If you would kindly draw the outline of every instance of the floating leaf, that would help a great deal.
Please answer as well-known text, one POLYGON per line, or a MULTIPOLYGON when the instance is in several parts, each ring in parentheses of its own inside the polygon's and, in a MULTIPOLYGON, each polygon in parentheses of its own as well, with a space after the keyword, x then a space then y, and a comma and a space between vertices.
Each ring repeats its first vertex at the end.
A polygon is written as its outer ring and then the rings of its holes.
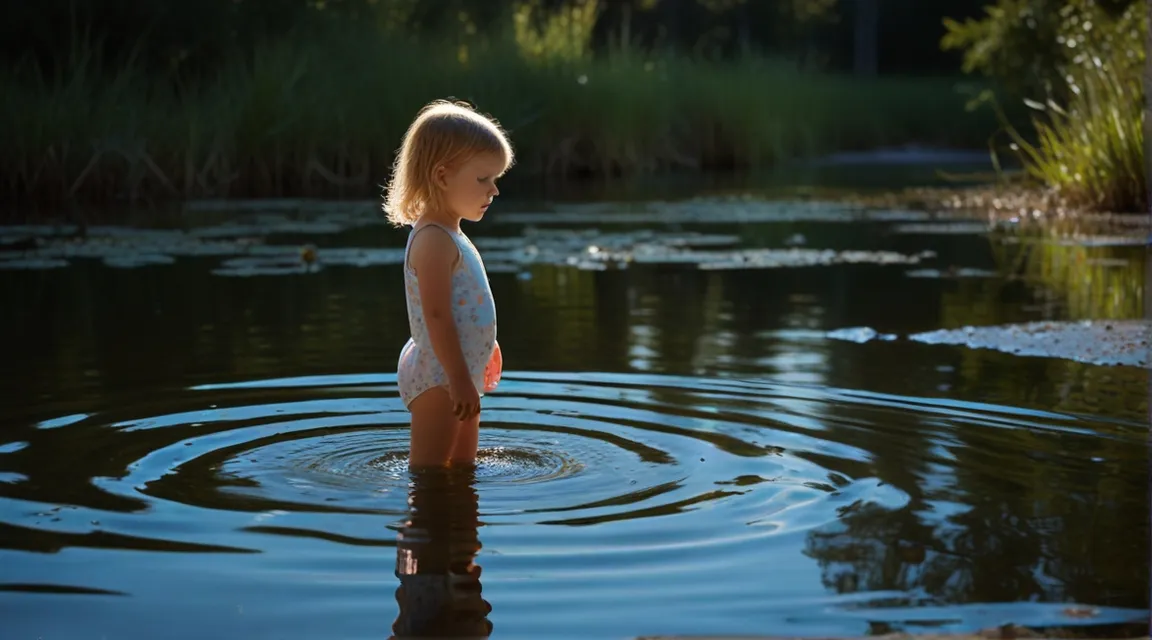
POLYGON ((932 345, 959 345, 977 349, 990 349, 1018 355, 1068 359, 1091 364, 1148 367, 1150 362, 1149 347, 1152 336, 1152 323, 1144 320, 1109 320, 1105 321, 1059 322, 1039 322, 994 326, 969 326, 958 329, 932 331, 909 336, 910 340, 932 345))

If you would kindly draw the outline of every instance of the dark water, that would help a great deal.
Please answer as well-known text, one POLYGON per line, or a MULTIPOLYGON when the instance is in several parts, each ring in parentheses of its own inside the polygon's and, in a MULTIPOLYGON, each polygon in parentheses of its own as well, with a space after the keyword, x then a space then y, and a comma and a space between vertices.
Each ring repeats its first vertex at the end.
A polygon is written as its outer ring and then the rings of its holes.
MULTIPOLYGON (((393 384, 396 356, 408 334, 398 266, 327 266, 315 273, 240 277, 213 274, 223 257, 179 257, 173 263, 122 269, 85 258, 57 270, 1 270, 4 408, 0 424, 0 636, 7 638, 379 638, 412 634, 545 638, 620 638, 659 633, 865 634, 877 630, 977 630, 1011 622, 1039 627, 1146 621, 1149 592, 1147 371, 904 341, 853 342, 828 338, 828 330, 865 326, 897 335, 963 325, 1090 317, 1139 317, 1141 300, 1086 291, 1085 282, 1131 283, 1143 273, 1142 249, 1049 247, 1026 253, 977 235, 893 234, 893 223, 789 223, 702 226, 709 233, 736 233, 744 246, 779 247, 799 233, 810 248, 937 252, 933 263, 707 271, 688 265, 589 271, 549 264, 492 273, 506 373, 499 390, 485 400, 479 465, 474 474, 410 478, 405 466, 406 418, 393 384), (908 270, 951 265, 989 270, 992 276, 957 279, 907 277, 908 270)), ((268 241, 286 245, 397 247, 402 235, 384 227, 365 227, 325 237, 277 236, 268 241)), ((521 226, 493 221, 471 231, 475 236, 519 234, 521 226)))

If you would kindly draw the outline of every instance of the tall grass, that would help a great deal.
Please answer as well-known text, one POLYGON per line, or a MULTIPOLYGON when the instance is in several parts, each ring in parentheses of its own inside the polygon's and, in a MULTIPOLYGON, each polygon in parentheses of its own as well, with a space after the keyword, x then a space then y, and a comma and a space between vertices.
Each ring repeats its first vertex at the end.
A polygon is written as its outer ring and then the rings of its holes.
POLYGON ((803 73, 776 61, 755 57, 721 64, 620 50, 596 57, 532 55, 509 34, 466 42, 444 39, 444 44, 344 26, 302 37, 263 42, 229 61, 217 74, 195 81, 177 76, 153 77, 130 59, 110 73, 100 59, 98 42, 81 41, 63 73, 51 76, 30 65, 0 71, 0 174, 5 198, 33 202, 215 197, 377 196, 407 123, 422 104, 433 98, 452 96, 469 100, 510 128, 519 155, 518 174, 557 177, 758 166, 830 151, 903 143, 982 144, 996 121, 969 114, 951 79, 863 79, 803 73))
POLYGON ((1036 132, 1035 142, 1029 142, 1015 128, 1007 128, 1027 174, 1053 188, 1072 206, 1103 212, 1136 213, 1148 210, 1148 184, 1145 169, 1144 124, 1144 96, 1139 77, 1123 78, 1110 67, 1101 64, 1095 74, 1086 74, 1069 103, 1065 107, 1050 101, 1043 104, 1031 102, 1031 106, 1043 113, 1032 121, 1036 132))
POLYGON ((1026 101, 1038 113, 1032 120, 1035 137, 1030 141, 1011 125, 1003 127, 1011 139, 1011 149, 1019 156, 1028 175, 1053 189, 1073 207, 1113 213, 1133 213, 1149 211, 1148 180, 1145 163, 1145 88, 1143 82, 1144 42, 1147 26, 1137 4, 1133 6, 1120 24, 1128 45, 1097 52, 1086 52, 1063 75, 1069 97, 1063 105, 1051 99, 1044 102, 1026 101))

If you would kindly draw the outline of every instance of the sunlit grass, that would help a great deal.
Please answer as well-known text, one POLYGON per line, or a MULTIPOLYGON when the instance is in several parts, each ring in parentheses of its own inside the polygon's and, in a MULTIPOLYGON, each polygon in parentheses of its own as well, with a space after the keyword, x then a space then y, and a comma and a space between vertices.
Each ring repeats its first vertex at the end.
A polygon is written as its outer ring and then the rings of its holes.
POLYGON ((373 197, 383 184, 402 133, 417 109, 430 99, 450 96, 471 101, 510 128, 519 157, 518 174, 560 177, 771 165, 785 160, 838 150, 906 143, 983 145, 996 123, 991 116, 971 115, 950 79, 864 79, 803 73, 778 62, 754 57, 724 64, 619 50, 593 58, 579 53, 580 35, 560 39, 555 49, 521 35, 532 47, 517 46, 517 36, 494 34, 444 45, 344 27, 324 35, 262 43, 246 55, 231 56, 226 67, 203 81, 152 77, 131 61, 105 73, 94 42, 80 47, 64 73, 52 78, 31 66, 0 71, 3 191, 7 197, 33 202, 143 198, 328 196, 373 197))
POLYGON ((1138 5, 1133 5, 1115 32, 1127 46, 1117 46, 1106 52, 1084 52, 1064 75, 1067 97, 1062 105, 1050 99, 1042 103, 1029 100, 1028 105, 1039 112, 1032 120, 1035 136, 1029 141, 1011 126, 1003 128, 1011 138, 1012 148, 1021 159, 1027 174, 1041 183, 1056 190, 1071 206, 1089 210, 1120 213, 1140 213, 1148 211, 1148 182, 1145 164, 1145 89, 1143 85, 1144 57, 1143 45, 1147 27, 1138 5))
POLYGON ((1032 145, 1016 136, 1015 143, 1022 152, 1025 168, 1030 175, 1057 189, 1065 199, 1074 205, 1100 211, 1133 213, 1147 210, 1147 180, 1144 163, 1144 120, 1143 97, 1138 78, 1124 79, 1102 66, 1098 73, 1087 75, 1079 91, 1065 108, 1051 102, 1043 107, 1046 115, 1035 119, 1036 143, 1032 145))

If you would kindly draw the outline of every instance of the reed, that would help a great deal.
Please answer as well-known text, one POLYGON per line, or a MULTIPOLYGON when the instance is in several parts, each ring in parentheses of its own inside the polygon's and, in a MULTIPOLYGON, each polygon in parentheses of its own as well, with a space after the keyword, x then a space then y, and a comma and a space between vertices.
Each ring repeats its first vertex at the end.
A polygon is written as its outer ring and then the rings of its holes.
POLYGON ((1064 100, 1026 101, 1036 114, 1032 119, 1034 134, 1026 139, 1017 128, 1007 125, 1002 129, 1010 138, 1012 151, 1020 158, 1027 174, 1056 193, 1073 207, 1091 211, 1114 213, 1143 213, 1149 210, 1148 178, 1145 163, 1145 89, 1143 81, 1147 25, 1139 5, 1133 5, 1111 30, 1121 45, 1083 53, 1062 75, 1064 100))
POLYGON ((433 98, 452 96, 469 100, 510 128, 519 156, 518 174, 554 177, 621 175, 676 169, 755 168, 825 152, 913 142, 981 146, 996 123, 992 115, 969 113, 953 79, 895 78, 869 79, 808 73, 756 55, 723 63, 619 49, 600 55, 549 56, 546 48, 526 49, 515 34, 472 38, 416 39, 344 26, 257 44, 242 55, 230 56, 219 72, 196 79, 173 73, 160 78, 131 59, 108 70, 96 41, 80 40, 63 71, 52 76, 32 64, 0 70, 2 147, 0 158, 1 189, 6 199, 33 203, 215 197, 373 197, 379 193, 404 129, 420 105, 433 98))

